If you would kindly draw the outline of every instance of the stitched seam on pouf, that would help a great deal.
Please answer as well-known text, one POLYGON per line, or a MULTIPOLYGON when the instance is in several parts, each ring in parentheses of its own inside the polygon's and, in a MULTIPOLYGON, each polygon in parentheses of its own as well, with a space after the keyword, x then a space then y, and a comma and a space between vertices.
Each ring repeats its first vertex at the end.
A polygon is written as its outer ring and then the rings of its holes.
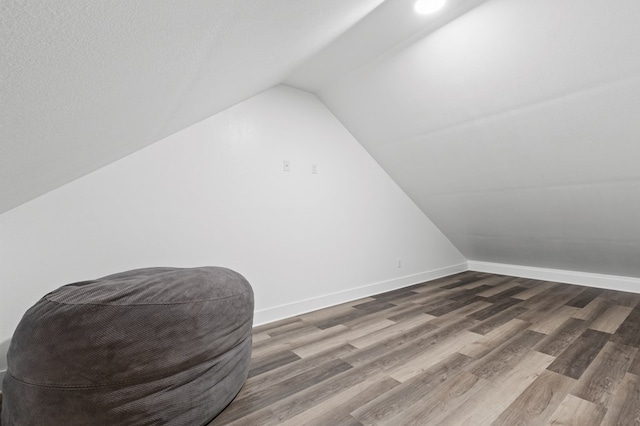
POLYGON ((218 298, 193 300, 181 302, 161 303, 126 303, 122 304, 106 303, 74 303, 62 302, 50 299, 45 296, 42 298, 48 302, 65 305, 83 305, 106 306, 159 306, 178 305, 195 303, 199 303, 222 300, 237 297, 246 297, 239 293, 238 295, 223 296, 218 298))

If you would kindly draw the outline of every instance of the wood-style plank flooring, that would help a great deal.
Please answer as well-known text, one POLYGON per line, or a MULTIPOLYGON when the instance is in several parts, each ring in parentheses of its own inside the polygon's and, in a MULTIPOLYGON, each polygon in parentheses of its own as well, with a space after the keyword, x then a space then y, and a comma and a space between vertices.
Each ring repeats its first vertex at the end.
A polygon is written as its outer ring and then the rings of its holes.
POLYGON ((317 311, 255 328, 252 360, 248 380, 236 399, 210 425, 481 425, 640 425, 640 294, 636 294, 474 272, 460 274, 317 311))

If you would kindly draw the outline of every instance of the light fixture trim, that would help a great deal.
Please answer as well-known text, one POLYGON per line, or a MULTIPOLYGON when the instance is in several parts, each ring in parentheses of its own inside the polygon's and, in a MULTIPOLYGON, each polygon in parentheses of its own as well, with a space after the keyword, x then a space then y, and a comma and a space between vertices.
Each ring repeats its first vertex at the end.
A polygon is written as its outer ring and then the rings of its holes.
POLYGON ((414 8, 417 13, 425 15, 432 14, 440 10, 445 4, 447 0, 417 0, 414 5, 414 8))

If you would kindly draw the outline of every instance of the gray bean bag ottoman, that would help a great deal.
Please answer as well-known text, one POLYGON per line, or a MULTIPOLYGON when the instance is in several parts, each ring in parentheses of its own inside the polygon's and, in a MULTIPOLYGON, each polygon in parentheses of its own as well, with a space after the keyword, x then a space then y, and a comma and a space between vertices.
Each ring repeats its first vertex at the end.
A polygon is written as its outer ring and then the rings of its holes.
POLYGON ((251 351, 251 334, 253 314, 253 294, 249 283, 238 273, 224 268, 205 267, 189 269, 165 268, 140 269, 64 286, 46 295, 25 314, 14 333, 8 353, 8 370, 3 383, 2 426, 25 425, 51 426, 128 425, 202 425, 207 423, 226 407, 237 394, 247 377, 251 351))

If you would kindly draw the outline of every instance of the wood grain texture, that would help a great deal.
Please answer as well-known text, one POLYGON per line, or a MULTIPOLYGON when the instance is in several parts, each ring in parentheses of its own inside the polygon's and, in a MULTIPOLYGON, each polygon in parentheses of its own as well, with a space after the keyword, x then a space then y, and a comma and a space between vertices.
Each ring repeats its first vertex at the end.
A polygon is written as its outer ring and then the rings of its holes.
POLYGON ((551 334, 568 320, 579 308, 572 307, 568 306, 562 306, 556 310, 549 315, 548 314, 544 320, 535 323, 528 329, 547 335, 551 334))
POLYGON ((552 425, 563 426, 599 425, 606 413, 606 409, 596 404, 568 394, 554 413, 551 418, 549 423, 552 425))
POLYGON ((601 315, 590 324, 589 328, 600 331, 612 334, 616 332, 620 326, 632 311, 633 308, 619 305, 614 305, 610 307, 601 315))
POLYGON ((217 420, 224 423, 235 420, 269 405, 278 402, 287 397, 326 380, 342 372, 352 368, 349 364, 339 359, 336 359, 325 363, 315 368, 288 379, 248 396, 238 398, 234 403, 221 413, 217 420))
POLYGON ((527 307, 528 311, 519 318, 529 321, 534 320, 539 320, 549 315, 554 312, 569 301, 575 297, 575 295, 580 293, 581 287, 573 286, 566 284, 562 284, 557 288, 551 287, 544 292, 537 295, 521 303, 521 306, 527 307))
POLYGON ((497 382, 487 382, 482 391, 475 394, 442 419, 441 425, 490 425, 545 369, 553 361, 553 357, 534 351, 527 351, 523 356, 518 358, 508 371, 497 382))
POLYGON ((526 354, 543 336, 539 333, 528 330, 526 330, 501 345, 491 352, 475 362, 471 372, 476 375, 487 380, 496 380, 503 373, 512 368, 514 364, 526 354))
POLYGON ((365 405, 374 399, 386 393, 400 384, 393 379, 376 377, 367 381, 361 383, 343 392, 337 394, 321 403, 317 404, 312 408, 282 423, 283 426, 295 426, 299 425, 314 426, 352 424, 355 422, 362 424, 350 415, 351 412, 365 405))
POLYGON ((440 360, 454 353, 459 353, 462 348, 476 339, 476 335, 465 330, 445 338, 432 346, 430 350, 418 355, 406 363, 389 370, 389 375, 400 382, 404 382, 420 374, 435 364, 440 360))
POLYGON ((611 335, 593 330, 586 330, 579 338, 560 354, 552 364, 547 369, 575 379, 579 379, 595 358, 606 343, 611 335))
POLYGON ((616 304, 633 308, 637 306, 640 302, 640 293, 632 293, 620 291, 610 290, 603 290, 602 296, 616 304))
POLYGON ((469 399, 475 396, 478 392, 482 392, 488 385, 486 381, 466 371, 462 371, 451 379, 438 386, 437 390, 422 398, 419 402, 404 409, 391 419, 394 424, 406 426, 420 426, 432 424, 440 424, 446 416, 469 399))
POLYGON ((584 307, 602 293, 603 291, 602 289, 594 288, 587 288, 579 294, 572 299, 567 302, 565 305, 580 308, 584 307))
POLYGON ((632 374, 626 374, 616 393, 611 407, 607 412, 602 422, 602 426, 640 425, 640 409, 639 405, 640 397, 640 377, 632 374))
POLYGON ((395 416, 412 405, 417 403, 431 393, 440 385, 453 377, 466 365, 470 362, 472 358, 456 353, 454 353, 439 363, 412 378, 356 410, 351 415, 365 425, 384 424, 388 422, 395 416))
POLYGON ((612 340, 619 343, 636 347, 640 347, 640 307, 635 307, 620 325, 614 335, 612 340))
POLYGON ((516 306, 507 309, 489 318, 474 326, 470 330, 473 332, 485 335, 489 333, 499 327, 509 322, 513 319, 521 315, 527 311, 527 309, 523 307, 516 306))
POLYGON ((546 291, 546 290, 555 286, 555 283, 551 282, 543 281, 538 281, 535 286, 529 288, 529 289, 517 294, 513 297, 523 300, 527 300, 537 295, 546 291))
POLYGON ((628 369, 628 372, 635 375, 640 376, 640 348, 636 353, 634 359, 628 369))
POLYGON ((321 366, 332 360, 338 359, 357 349, 348 344, 337 348, 324 351, 321 353, 301 360, 253 377, 248 379, 238 395, 238 399, 246 397, 265 390, 283 381, 296 377, 305 372, 321 366))
POLYGON ((546 370, 524 390, 507 409, 503 411, 493 424, 506 426, 515 425, 536 425, 545 424, 574 385, 575 381, 568 377, 546 370))
POLYGON ((289 350, 268 355, 261 358, 253 358, 248 377, 252 377, 269 371, 295 361, 302 359, 297 355, 289 350))
MULTIPOLYGON (((459 352, 473 357, 479 359, 506 342, 512 339, 523 332, 531 323, 517 319, 513 319, 507 323, 493 330, 486 335, 480 336, 471 343, 466 345, 459 350, 459 352)), ((470 331, 474 331, 475 325, 470 331)))
POLYGON ((609 309, 613 304, 611 300, 604 298, 598 297, 594 299, 582 309, 578 310, 573 316, 574 318, 581 319, 587 321, 592 321, 601 315, 609 309))
POLYGON ((543 353, 554 356, 558 356, 560 354, 576 340, 587 328, 587 321, 571 318, 563 323, 550 334, 541 340, 535 349, 543 353))
POLYGON ((335 426, 380 425, 581 425, 640 425, 640 295, 476 272, 467 272, 361 299, 254 328, 253 355, 248 379, 237 397, 210 425, 328 425, 335 426))
POLYGON ((608 342, 604 347, 585 372, 579 384, 573 391, 573 395, 591 402, 596 403, 607 408, 614 394, 629 368, 637 351, 636 348, 631 347, 612 342, 608 342))

